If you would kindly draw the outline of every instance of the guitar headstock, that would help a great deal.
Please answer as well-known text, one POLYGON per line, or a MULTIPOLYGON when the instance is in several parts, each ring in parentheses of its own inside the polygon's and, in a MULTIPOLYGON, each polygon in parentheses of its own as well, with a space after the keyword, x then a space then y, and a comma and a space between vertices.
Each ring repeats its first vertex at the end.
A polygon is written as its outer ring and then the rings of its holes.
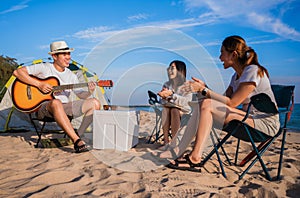
POLYGON ((97 83, 98 86, 103 87, 113 87, 113 81, 111 80, 99 80, 97 83))

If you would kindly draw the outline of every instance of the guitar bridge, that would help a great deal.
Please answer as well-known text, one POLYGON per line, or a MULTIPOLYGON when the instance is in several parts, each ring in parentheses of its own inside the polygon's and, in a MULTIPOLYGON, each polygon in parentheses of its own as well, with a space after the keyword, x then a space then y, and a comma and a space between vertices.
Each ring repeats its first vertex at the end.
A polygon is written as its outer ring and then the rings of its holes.
POLYGON ((27 97, 30 101, 32 99, 31 90, 31 86, 27 85, 27 97))

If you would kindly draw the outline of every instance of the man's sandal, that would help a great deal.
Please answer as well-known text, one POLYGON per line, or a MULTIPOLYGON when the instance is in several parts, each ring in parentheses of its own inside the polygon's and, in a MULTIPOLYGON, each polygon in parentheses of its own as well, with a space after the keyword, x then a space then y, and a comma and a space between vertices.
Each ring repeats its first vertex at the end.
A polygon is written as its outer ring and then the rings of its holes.
POLYGON ((201 168, 200 167, 204 166, 200 163, 194 163, 190 160, 189 155, 185 155, 184 158, 185 160, 184 161, 180 160, 181 161, 177 160, 174 160, 175 164, 171 163, 168 164, 167 167, 173 169, 181 170, 185 171, 200 172, 201 172, 201 168), (185 164, 183 167, 182 164, 185 164), (184 166, 187 165, 189 166, 184 166))
POLYGON ((76 140, 74 144, 74 147, 75 153, 80 153, 89 151, 89 150, 86 144, 84 142, 83 144, 79 146, 78 144, 81 142, 83 142, 80 138, 76 140))

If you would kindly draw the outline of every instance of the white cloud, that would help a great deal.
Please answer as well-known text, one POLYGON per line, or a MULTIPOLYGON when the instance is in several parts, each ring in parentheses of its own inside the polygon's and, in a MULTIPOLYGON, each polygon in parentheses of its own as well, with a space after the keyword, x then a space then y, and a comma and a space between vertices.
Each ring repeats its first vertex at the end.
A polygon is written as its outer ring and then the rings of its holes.
POLYGON ((108 37, 120 31, 111 30, 113 29, 112 27, 104 26, 100 26, 98 27, 88 28, 88 29, 77 32, 74 35, 73 33, 73 37, 81 39, 86 39, 94 41, 96 41, 96 42, 108 37))
POLYGON ((8 13, 17 11, 22 10, 28 7, 29 6, 25 4, 29 1, 23 1, 23 2, 17 5, 12 6, 8 9, 0 12, 0 14, 6 14, 8 13))
MULTIPOLYGON (((173 29, 178 29, 199 26, 212 23, 214 22, 214 19, 210 18, 211 19, 199 20, 194 18, 190 18, 188 19, 179 20, 163 21, 147 23, 142 24, 143 27, 150 26, 154 26, 162 28, 173 29)), ((96 41, 100 41, 105 38, 107 38, 113 35, 122 31, 126 30, 128 29, 113 30, 114 28, 112 27, 104 26, 100 26, 98 27, 88 28, 88 29, 77 32, 73 35, 73 37, 81 39, 86 39, 96 41)), ((130 29, 132 28, 127 28, 130 29)))
POLYGON ((130 22, 135 21, 144 20, 148 18, 149 16, 150 15, 146 14, 141 13, 136 15, 130 16, 128 18, 129 23, 130 22))
POLYGON ((212 23, 214 22, 214 19, 206 20, 198 20, 194 18, 187 18, 189 19, 175 20, 167 21, 155 22, 148 24, 151 25, 152 25, 164 28, 174 29, 178 29, 190 27, 199 26, 212 23))
POLYGON ((199 10, 208 9, 207 13, 201 13, 200 17, 211 18, 214 20, 218 19, 222 19, 231 20, 237 22, 241 25, 247 26, 254 27, 260 30, 273 33, 285 38, 300 41, 300 33, 296 30, 283 22, 278 16, 283 16, 285 12, 289 10, 285 8, 293 1, 277 0, 254 0, 250 1, 246 0, 225 0, 221 1, 211 0, 185 0, 185 4, 187 11, 192 12, 190 13, 196 12, 199 10))
MULTIPOLYGON (((156 26, 171 29, 178 29, 187 28, 209 24, 221 23, 224 19, 232 21, 241 25, 255 28, 262 31, 273 33, 280 36, 281 38, 292 39, 300 42, 300 34, 297 30, 282 22, 280 18, 277 18, 273 13, 273 16, 271 11, 278 10, 279 15, 288 10, 283 4, 289 4, 283 0, 275 0, 271 1, 255 0, 251 1, 243 0, 238 1, 228 0, 219 1, 209 0, 185 0, 186 9, 190 11, 190 12, 201 11, 197 17, 193 18, 194 17, 179 20, 161 21, 145 23, 142 26, 156 26)), ((74 34, 74 37, 84 39, 90 39, 94 41, 99 41, 123 30, 114 30, 113 27, 102 26, 87 29, 74 34)), ((136 15, 127 17, 129 21, 134 21, 147 19, 149 15, 140 13, 136 15)))
POLYGON ((248 23, 262 30, 267 32, 271 32, 286 38, 295 40, 300 41, 300 33, 293 28, 289 27, 288 25, 283 23, 280 19, 271 17, 265 15, 261 15, 256 13, 251 13, 247 16, 248 18, 248 23))

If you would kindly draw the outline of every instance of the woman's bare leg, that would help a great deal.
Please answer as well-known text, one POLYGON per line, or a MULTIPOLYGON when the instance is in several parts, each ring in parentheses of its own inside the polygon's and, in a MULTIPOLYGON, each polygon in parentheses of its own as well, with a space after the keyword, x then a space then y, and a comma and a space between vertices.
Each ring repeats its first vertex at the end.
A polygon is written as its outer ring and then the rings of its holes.
POLYGON ((170 108, 171 122, 171 132, 172 138, 174 138, 180 127, 181 121, 181 119, 180 110, 176 108, 170 108))
MULTIPOLYGON (((196 138, 194 146, 192 152, 190 153, 190 157, 191 161, 198 164, 201 160, 202 155, 205 143, 211 131, 212 127, 219 129, 223 129, 222 128, 225 124, 234 119, 242 120, 246 113, 242 111, 235 108, 232 108, 220 102, 209 99, 205 99, 200 105, 200 109, 201 115, 199 118, 199 126, 196 134, 196 138)), ((255 126, 252 119, 247 119, 247 123, 251 126, 255 126)))
POLYGON ((164 107, 162 111, 162 128, 163 132, 164 144, 168 144, 169 142, 169 132, 171 119, 170 116, 171 118, 171 113, 170 108, 164 107))
MULTIPOLYGON (((172 153, 175 153, 177 157, 182 155, 186 150, 189 145, 195 136, 198 127, 199 113, 199 106, 198 104, 193 107, 193 112, 188 122, 185 130, 184 133, 177 146, 173 148, 168 148, 173 150, 172 152, 168 150, 164 152, 163 151, 160 155, 161 158, 172 158, 174 157, 172 153)), ((178 133, 173 137, 172 142, 170 145, 176 145, 176 141, 178 133)))

